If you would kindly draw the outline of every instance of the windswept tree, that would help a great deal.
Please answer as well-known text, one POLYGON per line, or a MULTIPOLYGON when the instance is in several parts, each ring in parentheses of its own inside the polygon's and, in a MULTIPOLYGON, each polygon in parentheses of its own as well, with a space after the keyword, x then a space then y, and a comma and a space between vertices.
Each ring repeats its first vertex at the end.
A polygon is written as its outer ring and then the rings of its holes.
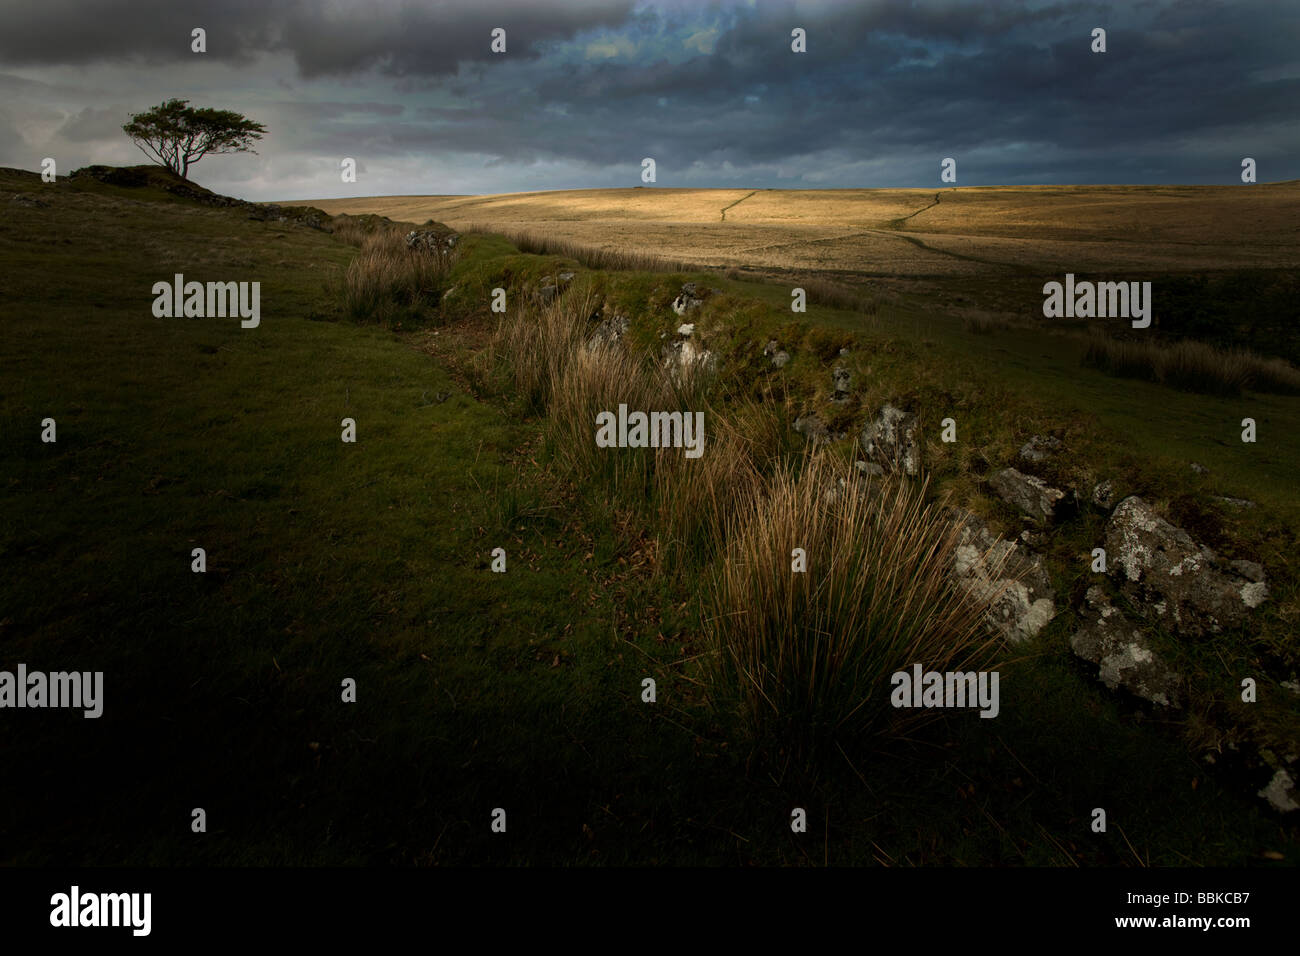
POLYGON ((188 107, 188 100, 171 99, 147 111, 132 115, 131 121, 123 126, 123 130, 144 153, 187 180, 189 167, 205 155, 239 152, 256 152, 251 145, 266 132, 266 127, 233 111, 188 107))

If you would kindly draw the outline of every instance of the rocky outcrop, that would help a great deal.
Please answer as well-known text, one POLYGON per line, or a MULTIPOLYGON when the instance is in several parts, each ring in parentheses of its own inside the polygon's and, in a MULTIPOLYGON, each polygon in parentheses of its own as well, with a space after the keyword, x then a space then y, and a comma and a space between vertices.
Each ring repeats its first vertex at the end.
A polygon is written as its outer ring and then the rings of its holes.
POLYGON ((887 471, 898 471, 909 476, 917 476, 921 469, 921 456, 919 440, 919 423, 916 415, 887 403, 880 410, 875 417, 864 429, 860 437, 860 443, 868 461, 874 461, 887 471))
POLYGON ((993 491, 1003 500, 1042 524, 1050 523, 1055 516, 1056 506, 1064 496, 1064 492, 1049 486, 1037 477, 1026 475, 1013 468, 1007 468, 990 478, 989 483, 993 491))
POLYGON ((1046 460, 1062 448, 1061 440, 1053 436, 1034 435, 1029 440, 1019 451, 1019 457, 1028 462, 1038 463, 1046 460))
POLYGON ((628 317, 618 314, 614 314, 599 321, 587 340, 586 345, 589 350, 595 350, 614 347, 620 344, 630 327, 630 321, 628 317))
POLYGON ((333 233, 332 217, 320 210, 313 207, 282 207, 275 204, 250 204, 246 205, 249 211, 248 219, 258 221, 273 221, 283 223, 293 223, 328 233, 333 233))
POLYGON ((267 203, 254 203, 215 193, 160 166, 115 167, 103 165, 92 165, 75 170, 67 177, 72 181, 89 179, 109 185, 127 188, 154 188, 207 206, 232 208, 246 211, 250 220, 294 224, 332 233, 332 217, 319 208, 302 206, 283 206, 267 203))
POLYGON ((1115 492, 1113 482, 1109 480, 1105 480, 1096 484, 1093 489, 1090 498, 1092 505, 1100 510, 1108 512, 1113 508, 1115 492))
POLYGON ((1266 799, 1273 808, 1281 812, 1288 812, 1300 810, 1300 793, 1295 780, 1286 769, 1277 769, 1268 785, 1258 792, 1257 796, 1266 799))
POLYGON ((575 276, 570 270, 553 275, 549 275, 542 277, 532 295, 534 302, 541 306, 547 306, 556 300, 562 293, 575 276))
POLYGON ((662 350, 662 362, 669 371, 674 383, 682 383, 699 374, 710 374, 717 369, 717 356, 690 336, 682 336, 671 342, 665 344, 662 350))
POLYGON ((849 401, 852 385, 852 374, 848 369, 838 365, 832 371, 832 402, 843 405, 849 401))
POLYGON ((672 303, 673 311, 678 315, 684 315, 700 307, 709 298, 715 295, 721 294, 721 290, 702 287, 694 282, 688 282, 682 285, 681 290, 672 303))
POLYGON ((1154 620, 1189 637, 1211 634, 1242 623, 1251 611, 1269 598, 1262 567, 1251 562, 1223 562, 1209 548, 1196 544, 1186 532, 1161 517, 1139 496, 1124 499, 1114 510, 1106 530, 1106 550, 1109 569, 1119 580, 1127 596, 1148 609, 1154 620))
POLYGON ((816 411, 802 414, 796 418, 792 426, 793 430, 802 435, 810 442, 822 442, 829 441, 830 437, 827 425, 816 411))
POLYGON ((779 369, 784 367, 790 360, 790 356, 788 352, 780 348, 779 343, 775 340, 771 340, 766 344, 763 355, 769 357, 773 366, 779 369))
POLYGON ((1102 589, 1095 585, 1088 589, 1085 603, 1084 624, 1071 636, 1070 645, 1076 656, 1098 666, 1098 678, 1111 690, 1122 689, 1153 704, 1176 708, 1181 706, 1183 679, 1168 667, 1153 650, 1143 632, 1115 607, 1102 589))
POLYGON ((408 249, 415 251, 428 252, 436 255, 443 256, 450 254, 456 247, 459 236, 453 230, 445 229, 422 229, 410 231, 405 237, 405 243, 408 249))
POLYGON ((1227 496, 1215 496, 1216 500, 1231 508, 1238 509, 1252 508, 1256 507, 1256 503, 1252 500, 1227 496))
POLYGON ((953 554, 952 575, 957 586, 980 602, 992 602, 986 619, 990 632, 1002 635, 1009 643, 1017 644, 1035 637, 1056 615, 1055 594, 1041 557, 1012 542, 994 537, 985 524, 973 513, 957 510, 953 516, 961 524, 958 542, 953 554))

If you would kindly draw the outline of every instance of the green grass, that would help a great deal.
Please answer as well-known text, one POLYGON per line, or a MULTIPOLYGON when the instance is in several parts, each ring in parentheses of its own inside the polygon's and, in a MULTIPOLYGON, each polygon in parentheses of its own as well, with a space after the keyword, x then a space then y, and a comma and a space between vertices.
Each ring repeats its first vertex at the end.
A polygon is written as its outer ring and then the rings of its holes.
MULTIPOLYGON (((727 738, 690 678, 701 639, 692 583, 638 571, 643 530, 609 505, 580 499, 540 455, 545 422, 522 415, 509 392, 475 396, 465 377, 494 284, 519 292, 565 262, 521 254, 499 237, 469 237, 447 281, 464 292, 438 318, 449 336, 467 330, 448 358, 417 351, 423 335, 346 321, 327 287, 357 252, 339 239, 301 226, 260 222, 140 189, 40 184, 3 173, 0 188, 47 198, 46 209, 7 205, 0 227, 0 481, 5 489, 0 526, 0 667, 105 670, 105 716, 96 722, 67 712, 9 711, 0 745, 0 861, 13 864, 481 864, 504 863, 846 864, 1247 864, 1269 849, 1297 858, 1296 841, 1231 778, 1204 772, 1176 734, 1156 732, 1070 662, 1060 619, 1025 658, 1004 668, 1001 719, 961 714, 815 779, 779 772, 782 760, 727 738), (150 285, 172 276, 262 281, 262 326, 245 331, 236 320, 152 318, 150 285), (1106 806, 1113 829, 1102 837, 1087 829, 1092 807, 1106 806), (789 833, 791 807, 809 809, 809 834, 789 833), (490 833, 491 808, 508 809, 509 833, 490 833), (658 704, 640 703, 642 677, 658 679, 658 704), (190 548, 207 548, 208 573, 190 572, 190 548), (38 441, 43 417, 58 420, 58 444, 38 441), (342 678, 358 680, 358 704, 339 702, 342 678), (209 833, 189 832, 191 808, 207 810, 209 833), (339 441, 341 418, 357 419, 357 444, 339 441), (507 574, 487 569, 495 546, 508 550, 507 574)), ((869 320, 811 306, 807 322, 848 331, 880 394, 910 382, 927 401, 945 392, 968 411, 961 428, 993 457, 1009 451, 1018 431, 1062 415, 1101 464, 1126 461, 1124 446, 1085 437, 1094 420, 1133 443, 1134 477, 1179 486, 1148 458, 1125 416, 1218 416, 1220 406, 1194 395, 1155 402, 1140 389, 1077 367, 1065 347, 1048 368, 1034 362, 1034 346, 885 310, 869 320), (1093 407, 1058 402, 1088 380, 1113 404, 1093 407), (959 366, 958 350, 973 371, 945 380, 909 377, 959 366), (980 373, 980 361, 1001 347, 1008 360, 980 373)), ((701 318, 701 334, 742 346, 790 323, 788 290, 701 276, 733 294, 701 318)), ((664 310, 682 276, 594 276, 596 289, 649 323, 635 333, 648 345, 676 319, 664 310)), ((1259 444, 1278 459, 1276 496, 1248 457, 1234 482, 1230 442, 1215 458, 1186 436, 1216 484, 1271 505, 1251 522, 1272 523, 1294 446, 1259 444)), ((728 369, 736 396, 779 391, 778 384, 743 347, 728 369)), ((798 348, 786 394, 815 401, 827 370, 798 348)), ((1273 396, 1267 435, 1289 423, 1293 401, 1273 396)), ((957 489, 970 479, 953 468, 944 479, 957 489)))

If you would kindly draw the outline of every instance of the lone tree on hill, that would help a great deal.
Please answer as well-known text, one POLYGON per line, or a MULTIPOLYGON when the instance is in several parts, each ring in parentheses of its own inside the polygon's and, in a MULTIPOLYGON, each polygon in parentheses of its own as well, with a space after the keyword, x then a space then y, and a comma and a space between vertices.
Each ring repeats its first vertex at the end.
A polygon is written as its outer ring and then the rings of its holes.
POLYGON ((188 107, 188 100, 171 99, 147 111, 132 115, 131 121, 123 126, 124 131, 143 152, 186 180, 190 165, 206 155, 239 152, 253 152, 252 143, 266 132, 266 127, 233 111, 188 107))

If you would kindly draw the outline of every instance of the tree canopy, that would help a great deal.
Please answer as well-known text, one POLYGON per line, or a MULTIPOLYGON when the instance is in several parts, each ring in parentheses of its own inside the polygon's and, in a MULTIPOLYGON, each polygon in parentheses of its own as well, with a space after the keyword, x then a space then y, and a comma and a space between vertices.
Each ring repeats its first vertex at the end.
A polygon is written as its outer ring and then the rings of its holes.
POLYGON ((144 153, 186 180, 189 167, 206 155, 239 152, 256 152, 251 145, 266 132, 266 127, 233 111, 190 107, 185 99, 171 99, 145 112, 134 114, 122 129, 144 153))

